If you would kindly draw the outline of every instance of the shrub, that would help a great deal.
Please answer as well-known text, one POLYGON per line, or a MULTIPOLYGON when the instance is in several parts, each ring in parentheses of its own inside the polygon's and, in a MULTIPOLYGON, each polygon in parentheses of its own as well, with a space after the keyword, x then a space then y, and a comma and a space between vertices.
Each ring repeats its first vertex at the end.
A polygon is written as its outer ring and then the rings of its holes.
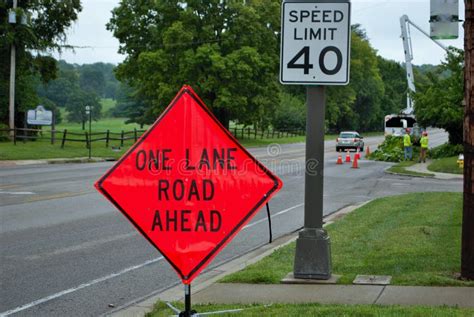
POLYGON ((5 130, 9 129, 9 126, 5 124, 1 124, 0 122, 0 142, 9 141, 9 133, 5 130))
MULTIPOLYGON (((399 162, 403 161, 405 157, 403 149, 403 137, 399 136, 392 136, 390 135, 385 137, 385 139, 373 153, 371 153, 369 158, 372 160, 388 162, 399 162)), ((420 156, 420 148, 413 145, 413 160, 420 156)))
POLYGON ((431 149, 428 152, 428 156, 434 159, 442 158, 447 157, 457 156, 464 151, 463 146, 459 144, 454 145, 449 143, 445 143, 445 144, 439 146, 431 149))
POLYGON ((304 102, 295 97, 288 94, 282 93, 281 96, 281 103, 277 106, 272 122, 272 126, 277 130, 304 130, 306 125, 306 107, 304 102))
POLYGON ((387 136, 382 144, 378 146, 378 149, 371 153, 369 158, 375 160, 379 161, 396 162, 401 162, 404 158, 403 141, 403 137, 391 136, 387 136))

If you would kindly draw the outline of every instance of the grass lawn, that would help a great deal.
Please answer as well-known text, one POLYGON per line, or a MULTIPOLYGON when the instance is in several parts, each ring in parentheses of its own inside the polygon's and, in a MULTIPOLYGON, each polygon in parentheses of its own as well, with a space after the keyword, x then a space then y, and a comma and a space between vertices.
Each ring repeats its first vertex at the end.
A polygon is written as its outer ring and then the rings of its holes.
MULTIPOLYGON (((327 227, 331 240, 333 273, 342 275, 339 284, 351 284, 357 274, 376 275, 391 275, 393 285, 409 285, 474 286, 474 282, 466 282, 456 279, 455 275, 460 269, 460 248, 462 204, 462 193, 416 193, 378 199, 358 209, 327 227)), ((226 277, 220 282, 261 283, 279 283, 284 276, 293 270, 294 250, 294 243, 275 251, 272 255, 240 271, 226 277)))
POLYGON ((403 161, 389 168, 388 171, 394 173, 398 174, 402 174, 412 176, 433 177, 434 177, 434 174, 428 173, 424 173, 407 170, 406 167, 412 166, 413 165, 417 163, 414 161, 403 161))
POLYGON ((273 138, 265 138, 261 139, 259 138, 255 139, 251 138, 249 139, 245 138, 243 139, 239 139, 239 142, 246 147, 255 147, 264 146, 277 143, 278 144, 283 144, 294 143, 305 142, 306 138, 305 136, 295 136, 295 137, 273 138))
POLYGON ((451 157, 443 158, 435 160, 430 164, 428 166, 428 170, 435 172, 449 173, 458 174, 463 174, 463 169, 458 166, 457 162, 458 156, 455 156, 451 157))
MULTIPOLYGON (((331 305, 309 304, 274 304, 270 305, 193 305, 191 309, 195 309, 199 313, 236 309, 244 308, 243 312, 220 314, 216 316, 299 316, 344 317, 351 316, 366 317, 423 317, 427 316, 434 317, 465 317, 474 315, 474 309, 467 309, 447 307, 421 307, 415 306, 411 307, 391 306, 365 305, 331 305)), ((153 312, 146 315, 149 317, 167 317, 175 314, 164 302, 157 303, 153 312)), ((185 309, 181 303, 173 303, 173 305, 179 309, 185 309)))
POLYGON ((100 102, 102 106, 101 112, 103 117, 108 117, 109 115, 110 110, 116 106, 116 100, 109 98, 102 98, 100 101, 100 102))
MULTIPOLYGON (((109 130, 113 132, 121 132, 122 130, 127 131, 133 131, 135 127, 137 130, 141 130, 140 125, 132 123, 133 124, 124 124, 127 119, 123 118, 105 118, 98 121, 92 121, 92 132, 105 132, 109 130)), ((86 122, 85 130, 82 130, 82 124, 80 123, 64 122, 57 125, 55 129, 61 131, 65 129, 71 132, 83 133, 88 130, 88 122, 86 122)), ((147 129, 148 127, 147 125, 142 129, 147 129)), ((47 128, 43 130, 50 130, 47 128)))
MULTIPOLYGON (((0 143, 0 160, 22 160, 41 159, 64 158, 88 157, 88 150, 83 142, 67 142, 63 150, 61 147, 61 140, 56 140, 55 144, 51 145, 48 139, 44 139, 36 141, 29 141, 25 143, 18 141, 16 146, 12 142, 0 143)), ((129 140, 124 142, 124 147, 117 151, 112 151, 112 146, 118 147, 120 145, 120 141, 111 141, 108 149, 105 146, 105 142, 93 142, 92 147, 92 157, 112 158, 116 159, 122 156, 128 148, 132 145, 133 141, 129 140)))

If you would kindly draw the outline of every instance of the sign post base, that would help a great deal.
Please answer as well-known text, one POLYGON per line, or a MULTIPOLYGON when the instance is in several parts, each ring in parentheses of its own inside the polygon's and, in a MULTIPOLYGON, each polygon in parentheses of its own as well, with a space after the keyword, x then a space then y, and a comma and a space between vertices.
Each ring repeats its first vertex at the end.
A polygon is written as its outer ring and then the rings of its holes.
POLYGON ((325 229, 314 229, 306 228, 298 234, 299 236, 296 242, 296 248, 294 266, 294 277, 302 279, 321 279, 326 280, 331 278, 331 264, 330 239, 325 229))

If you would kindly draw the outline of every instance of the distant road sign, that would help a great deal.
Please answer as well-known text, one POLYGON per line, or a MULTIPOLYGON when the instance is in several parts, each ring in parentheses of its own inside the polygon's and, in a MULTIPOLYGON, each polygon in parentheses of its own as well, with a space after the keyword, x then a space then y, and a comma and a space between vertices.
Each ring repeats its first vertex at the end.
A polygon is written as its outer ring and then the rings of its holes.
POLYGON ((190 87, 184 86, 169 106, 149 130, 95 185, 135 226, 151 244, 155 246, 175 269, 185 284, 189 284, 198 274, 277 191, 282 187, 282 182, 252 156, 238 142, 217 120, 190 87))
POLYGON ((309 84, 324 85, 344 85, 349 83, 350 53, 350 2, 346 0, 322 0, 316 1, 306 0, 284 0, 282 4, 282 20, 280 75, 281 84, 300 84, 305 85, 309 84))
POLYGON ((46 110, 42 105, 38 105, 36 109, 32 110, 28 110, 27 115, 27 123, 31 125, 51 125, 53 120, 53 115, 52 111, 46 110))

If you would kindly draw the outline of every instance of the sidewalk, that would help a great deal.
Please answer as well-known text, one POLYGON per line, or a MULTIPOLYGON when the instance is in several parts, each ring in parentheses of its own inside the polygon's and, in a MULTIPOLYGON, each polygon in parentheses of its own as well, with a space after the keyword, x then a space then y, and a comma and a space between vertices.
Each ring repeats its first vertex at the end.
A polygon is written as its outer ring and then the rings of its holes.
POLYGON ((428 170, 427 166, 432 162, 428 160, 427 163, 419 163, 412 165, 414 166, 405 167, 406 170, 416 172, 423 173, 432 174, 436 175, 433 178, 446 180, 451 179, 463 179, 463 175, 461 174, 441 173, 428 170))
MULTIPOLYGON (((198 276, 192 285, 192 304, 258 304, 281 303, 302 303, 345 304, 349 305, 362 304, 393 305, 452 306, 474 308, 474 287, 443 287, 363 285, 311 284, 257 284, 217 283, 225 276, 242 269, 249 265, 257 262, 274 252, 275 250, 296 240, 298 234, 295 233, 279 238, 273 242, 229 262, 217 268, 205 272, 198 276)), ((170 302, 175 301, 183 301, 184 293, 184 286, 180 284, 167 290, 136 303, 132 303, 126 307, 119 307, 114 311, 110 312, 106 316, 125 317, 141 317, 152 310, 154 305, 158 301, 170 302)), ((327 225, 365 204, 346 207, 324 218, 327 225)))
POLYGON ((293 284, 274 284, 270 285, 256 284, 223 284, 217 283, 193 295, 193 303, 198 304, 259 304, 282 303, 294 304, 301 303, 342 304, 369 304, 384 305, 453 306, 469 308, 474 308, 474 287, 435 287, 356 285, 335 285, 315 284, 311 285, 293 284))

